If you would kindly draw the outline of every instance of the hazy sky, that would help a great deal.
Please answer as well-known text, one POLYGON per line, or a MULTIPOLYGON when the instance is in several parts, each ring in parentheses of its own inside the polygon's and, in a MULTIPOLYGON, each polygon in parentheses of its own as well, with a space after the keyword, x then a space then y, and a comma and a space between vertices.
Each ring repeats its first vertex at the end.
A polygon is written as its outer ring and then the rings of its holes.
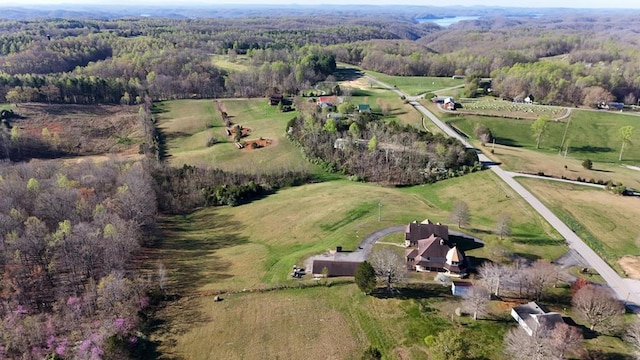
POLYGON ((1 0, 0 4, 8 5, 59 4, 90 4, 111 5, 118 4, 141 5, 173 5, 177 6, 191 4, 207 5, 224 4, 310 4, 350 4, 397 5, 401 4, 412 5, 434 6, 451 5, 471 6, 475 5, 517 7, 557 7, 580 8, 629 8, 640 9, 640 1, 628 0, 583 0, 579 1, 573 0, 537 0, 533 1, 495 0, 383 0, 316 0, 312 2, 305 0, 217 0, 210 1, 199 0, 106 0, 1 0))

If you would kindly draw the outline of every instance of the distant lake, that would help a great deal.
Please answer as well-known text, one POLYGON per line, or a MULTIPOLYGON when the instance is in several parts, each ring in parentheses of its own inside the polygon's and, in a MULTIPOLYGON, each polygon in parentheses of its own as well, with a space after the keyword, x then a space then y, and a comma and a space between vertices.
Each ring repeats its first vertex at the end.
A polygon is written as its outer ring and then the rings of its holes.
POLYGON ((480 18, 480 16, 456 16, 454 17, 448 17, 437 19, 428 19, 430 18, 424 19, 419 18, 415 20, 419 23, 430 22, 432 22, 442 27, 447 27, 453 24, 461 21, 470 20, 476 20, 480 18))

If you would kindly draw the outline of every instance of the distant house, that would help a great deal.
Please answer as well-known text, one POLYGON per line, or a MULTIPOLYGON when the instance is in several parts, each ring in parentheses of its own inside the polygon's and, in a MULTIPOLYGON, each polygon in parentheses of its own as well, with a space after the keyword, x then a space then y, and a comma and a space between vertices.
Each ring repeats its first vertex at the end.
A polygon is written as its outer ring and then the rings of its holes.
POLYGON ((323 271, 326 267, 327 275, 329 277, 354 276, 356 270, 358 266, 361 262, 350 261, 328 260, 314 260, 312 267, 312 274, 317 277, 318 276, 323 276, 323 271))
POLYGON ((329 107, 338 105, 338 97, 334 95, 335 96, 321 96, 319 97, 317 102, 318 106, 323 107, 329 107))
POLYGON ((533 332, 551 330, 558 324, 564 322, 561 315, 555 312, 550 312, 544 307, 536 302, 530 302, 526 304, 516 306, 512 308, 511 315, 527 333, 530 337, 535 333, 533 332))
POLYGON ((451 289, 454 296, 458 296, 463 297, 470 293, 471 292, 473 288, 473 284, 469 282, 457 281, 452 281, 451 289))
POLYGON ((462 276, 466 274, 467 262, 464 253, 448 240, 448 227, 440 224, 433 224, 427 219, 421 223, 413 222, 408 225, 405 232, 405 244, 408 248, 405 253, 408 268, 419 272, 428 271, 445 272, 452 276, 462 276))
POLYGON ((359 104, 358 107, 358 112, 361 113, 371 113, 371 108, 369 104, 359 104))
POLYGON ((444 109, 449 110, 455 110, 455 102, 454 98, 450 97, 448 97, 444 99, 443 104, 444 109))
POLYGON ((269 98, 269 104, 273 106, 275 106, 283 102, 284 96, 281 94, 271 94, 269 98))

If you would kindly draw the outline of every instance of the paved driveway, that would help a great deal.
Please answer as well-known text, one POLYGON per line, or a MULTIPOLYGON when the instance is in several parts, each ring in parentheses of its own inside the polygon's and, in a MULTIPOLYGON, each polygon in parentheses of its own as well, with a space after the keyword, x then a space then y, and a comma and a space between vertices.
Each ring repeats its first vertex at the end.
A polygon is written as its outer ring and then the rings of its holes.
POLYGON ((360 244, 358 248, 353 251, 347 251, 338 253, 333 251, 311 257, 305 261, 305 266, 309 273, 312 268, 313 260, 332 260, 345 261, 362 262, 367 260, 373 248, 373 246, 379 239, 391 234, 405 231, 406 225, 399 225, 386 228, 377 231, 367 236, 360 244))

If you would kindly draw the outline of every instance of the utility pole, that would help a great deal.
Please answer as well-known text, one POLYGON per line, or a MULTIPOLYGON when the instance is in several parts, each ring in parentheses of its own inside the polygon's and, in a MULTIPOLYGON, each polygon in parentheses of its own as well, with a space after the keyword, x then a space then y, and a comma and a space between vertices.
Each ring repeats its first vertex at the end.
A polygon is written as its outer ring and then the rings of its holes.
POLYGON ((382 205, 380 201, 378 204, 378 220, 380 223, 381 219, 381 209, 382 205))

